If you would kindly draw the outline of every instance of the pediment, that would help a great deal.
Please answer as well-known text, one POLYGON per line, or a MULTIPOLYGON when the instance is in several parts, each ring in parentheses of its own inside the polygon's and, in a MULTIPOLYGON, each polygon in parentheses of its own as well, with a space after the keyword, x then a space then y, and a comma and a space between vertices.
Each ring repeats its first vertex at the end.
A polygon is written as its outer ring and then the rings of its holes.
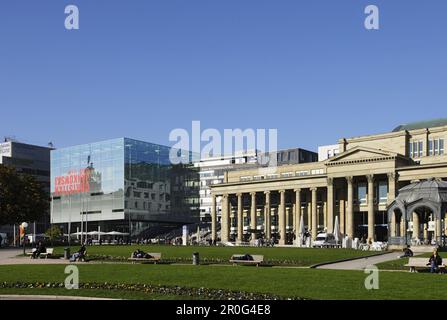
POLYGON ((357 161, 372 160, 385 160, 389 159, 390 160, 394 159, 400 155, 393 152, 377 149, 362 147, 355 147, 342 153, 338 154, 338 155, 327 160, 327 164, 333 164, 333 163, 357 161))

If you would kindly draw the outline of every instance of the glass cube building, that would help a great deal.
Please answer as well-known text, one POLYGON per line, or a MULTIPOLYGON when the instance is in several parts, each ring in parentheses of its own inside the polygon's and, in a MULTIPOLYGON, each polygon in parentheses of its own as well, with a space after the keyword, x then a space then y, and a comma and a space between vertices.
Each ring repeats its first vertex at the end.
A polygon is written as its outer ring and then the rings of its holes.
POLYGON ((169 158, 171 147, 125 138, 111 140, 64 148, 51 151, 51 223, 60 225, 66 233, 99 231, 104 232, 116 231, 129 234, 133 237, 148 238, 185 224, 195 223, 199 221, 199 174, 192 164, 183 164, 173 165, 169 158))

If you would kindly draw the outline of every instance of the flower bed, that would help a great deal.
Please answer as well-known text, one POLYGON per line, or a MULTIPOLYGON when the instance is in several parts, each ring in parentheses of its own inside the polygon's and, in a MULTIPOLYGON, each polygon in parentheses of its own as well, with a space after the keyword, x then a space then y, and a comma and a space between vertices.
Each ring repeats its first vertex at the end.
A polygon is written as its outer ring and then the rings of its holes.
MULTIPOLYGON (((198 299, 219 300, 302 300, 301 298, 293 297, 282 297, 277 295, 226 290, 221 289, 199 288, 175 286, 159 286, 143 284, 126 284, 106 283, 79 283, 79 289, 86 290, 98 289, 103 290, 131 291, 152 294, 183 296, 193 297, 198 299)), ((64 283, 60 282, 2 282, 0 285, 0 289, 38 289, 42 288, 65 289, 64 283)))

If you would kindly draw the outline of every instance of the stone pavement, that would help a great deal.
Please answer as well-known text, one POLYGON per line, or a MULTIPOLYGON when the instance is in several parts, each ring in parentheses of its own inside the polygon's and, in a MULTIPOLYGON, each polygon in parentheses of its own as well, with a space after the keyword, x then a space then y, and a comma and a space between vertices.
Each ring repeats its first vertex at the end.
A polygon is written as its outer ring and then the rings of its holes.
POLYGON ((346 270, 364 270, 368 266, 373 265, 384 262, 395 260, 403 253, 401 252, 391 252, 386 254, 369 257, 341 262, 322 265, 316 268, 321 269, 325 269, 346 270))
POLYGON ((41 259, 30 259, 30 257, 23 257, 17 256, 23 253, 23 249, 11 248, 13 249, 7 248, 2 248, 0 251, 0 265, 28 264, 68 264, 69 262, 68 260, 60 259, 47 259, 43 258, 41 259))

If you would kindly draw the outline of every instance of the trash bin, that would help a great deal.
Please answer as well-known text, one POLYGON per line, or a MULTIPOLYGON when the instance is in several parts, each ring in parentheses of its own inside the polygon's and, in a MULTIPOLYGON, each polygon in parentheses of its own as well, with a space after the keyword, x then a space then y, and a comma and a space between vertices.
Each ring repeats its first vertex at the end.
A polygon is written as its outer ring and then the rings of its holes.
POLYGON ((70 249, 71 248, 67 247, 65 248, 64 249, 64 259, 68 260, 70 257, 70 249))
POLYGON ((193 255, 193 265, 199 265, 199 254, 198 252, 194 252, 193 255))

